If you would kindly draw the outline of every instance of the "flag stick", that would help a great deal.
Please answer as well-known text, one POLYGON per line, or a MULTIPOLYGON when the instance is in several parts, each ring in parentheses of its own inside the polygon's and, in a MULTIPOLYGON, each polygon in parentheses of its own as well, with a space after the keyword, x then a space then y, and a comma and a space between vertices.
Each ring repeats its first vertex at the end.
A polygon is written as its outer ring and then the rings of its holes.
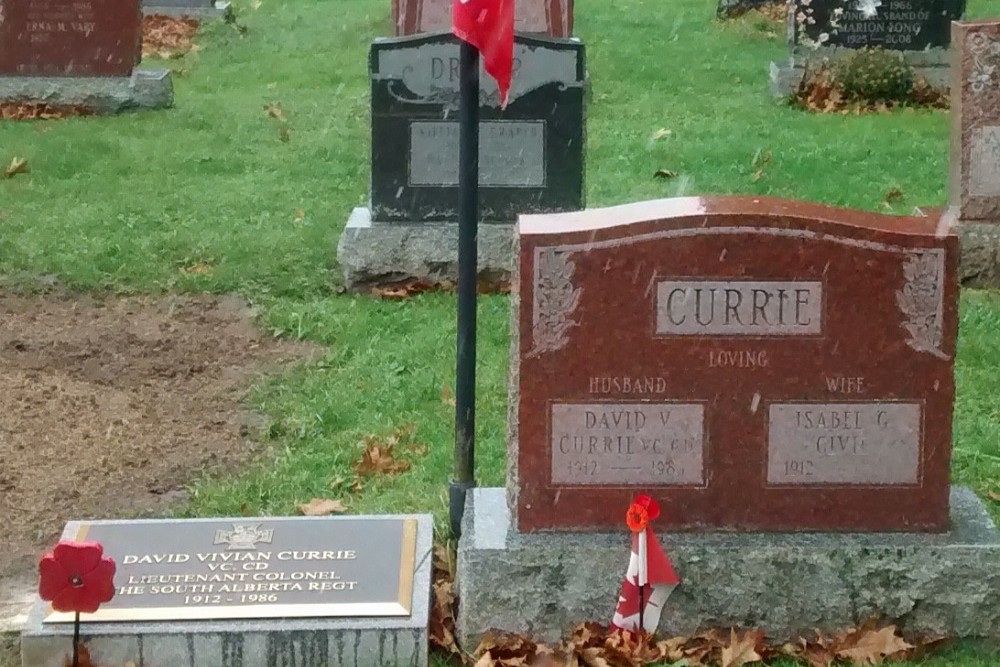
POLYGON ((74 622, 73 646, 72 649, 72 667, 79 667, 79 653, 80 631, 80 613, 76 611, 74 622))
POLYGON ((637 576, 639 591, 639 632, 644 631, 644 588, 648 581, 647 561, 648 557, 647 538, 646 530, 644 529, 638 533, 638 567, 637 576))
POLYGON ((461 522, 467 491, 474 487, 476 337, 478 204, 479 146, 479 53, 473 45, 460 39, 459 150, 459 202, 457 312, 456 409, 454 471, 449 494, 451 531, 456 538, 461 535, 461 522))

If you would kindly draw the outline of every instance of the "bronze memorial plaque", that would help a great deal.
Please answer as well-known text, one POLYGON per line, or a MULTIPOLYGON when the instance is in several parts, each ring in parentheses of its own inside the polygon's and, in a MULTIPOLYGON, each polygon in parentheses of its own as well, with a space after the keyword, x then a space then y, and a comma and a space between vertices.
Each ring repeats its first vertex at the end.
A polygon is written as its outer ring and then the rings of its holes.
MULTIPOLYGON (((95 613, 81 615, 85 621, 141 621, 310 617, 410 616, 415 562, 417 520, 404 517, 298 517, 294 518, 261 518, 83 522, 74 539, 102 543, 106 555, 116 561, 116 596, 95 613)), ((45 622, 71 622, 74 615, 51 612, 45 622)))

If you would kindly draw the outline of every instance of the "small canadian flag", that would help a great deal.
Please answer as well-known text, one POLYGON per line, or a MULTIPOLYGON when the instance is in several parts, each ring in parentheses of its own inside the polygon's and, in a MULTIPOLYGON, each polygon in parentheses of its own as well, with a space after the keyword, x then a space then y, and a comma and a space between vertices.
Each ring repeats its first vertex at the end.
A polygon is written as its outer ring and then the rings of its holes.
POLYGON ((633 534, 629 565, 623 582, 619 599, 612 621, 612 627, 633 632, 641 629, 648 633, 655 633, 665 601, 680 581, 670 561, 649 526, 649 522, 660 515, 659 505, 648 495, 638 494, 627 512, 627 523, 633 534))

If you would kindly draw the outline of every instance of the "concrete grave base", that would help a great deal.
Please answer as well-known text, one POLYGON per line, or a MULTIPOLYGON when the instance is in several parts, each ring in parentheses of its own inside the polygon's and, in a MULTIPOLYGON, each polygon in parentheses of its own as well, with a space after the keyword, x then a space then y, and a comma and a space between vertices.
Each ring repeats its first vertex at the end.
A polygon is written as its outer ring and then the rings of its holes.
MULTIPOLYGON (((791 61, 783 62, 775 62, 770 63, 769 78, 770 92, 775 99, 785 99, 797 91, 806 73, 806 68, 802 65, 791 61)), ((945 64, 939 65, 914 66, 915 75, 926 80, 929 85, 936 90, 947 91, 950 86, 950 68, 945 64)))
POLYGON ((104 115, 134 110, 167 108, 173 105, 173 89, 171 71, 164 69, 136 69, 130 77, 56 77, 0 76, 0 101, 46 103, 54 105, 84 106, 104 115))
POLYGON ((146 16, 157 15, 179 18, 210 19, 227 17, 232 14, 232 6, 230 2, 201 3, 195 4, 194 0, 185 0, 186 4, 178 2, 168 2, 164 0, 149 0, 143 7, 143 11, 146 16))
MULTIPOLYGON (((830 631, 845 629, 878 613, 898 621, 904 630, 973 637, 1000 637, 1000 534, 980 501, 969 489, 953 487, 951 495, 951 532, 943 534, 885 534, 752 533, 660 534, 660 539, 683 580, 667 602, 659 627, 660 636, 688 635, 700 627, 719 626, 761 627, 776 639, 810 632, 814 627, 830 631)), ((594 620, 606 625, 612 616, 629 556, 629 539, 623 518, 619 534, 516 533, 511 526, 504 488, 474 489, 466 504, 456 572, 460 599, 457 627, 461 646, 470 651, 490 628, 523 633, 548 641, 556 640, 580 621, 594 620)))
MULTIPOLYGON (((88 646, 94 665, 189 665, 223 667, 327 667, 334 665, 341 667, 426 667, 428 663, 428 634, 433 538, 433 518, 428 515, 414 515, 418 525, 411 615, 407 617, 331 618, 309 618, 156 622, 83 623, 81 639, 88 646)), ((71 649, 73 623, 43 623, 49 604, 38 601, 32 609, 21 635, 22 667, 63 667, 71 649)), ((76 535, 77 526, 70 522, 64 536, 76 535)))
MULTIPOLYGON (((338 244, 337 259, 343 271, 346 287, 358 292, 375 286, 410 280, 434 282, 457 280, 458 224, 450 222, 430 223, 381 223, 372 221, 370 211, 366 206, 354 209, 338 244)), ((493 283, 509 280, 513 253, 514 224, 484 223, 479 226, 478 245, 478 262, 479 274, 482 279, 493 283)))

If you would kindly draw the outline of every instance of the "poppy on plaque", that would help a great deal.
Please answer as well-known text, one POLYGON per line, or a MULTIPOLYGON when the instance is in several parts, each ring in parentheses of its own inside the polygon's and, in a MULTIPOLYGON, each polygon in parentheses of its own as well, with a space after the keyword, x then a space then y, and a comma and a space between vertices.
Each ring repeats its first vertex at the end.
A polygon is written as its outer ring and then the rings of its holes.
POLYGON ((79 666, 80 613, 95 613, 100 605, 111 600, 115 595, 114 577, 116 566, 112 559, 103 555, 103 545, 95 542, 79 542, 63 540, 59 542, 52 551, 44 555, 39 564, 39 594, 42 600, 51 602, 53 610, 60 612, 75 612, 72 663, 73 667, 79 666))
POLYGON ((619 599, 612 622, 612 628, 632 632, 644 632, 652 634, 656 630, 665 601, 680 581, 670 561, 650 527, 650 523, 660 515, 660 506, 650 495, 638 494, 626 512, 626 523, 632 534, 631 552, 628 569, 623 582, 619 599))

